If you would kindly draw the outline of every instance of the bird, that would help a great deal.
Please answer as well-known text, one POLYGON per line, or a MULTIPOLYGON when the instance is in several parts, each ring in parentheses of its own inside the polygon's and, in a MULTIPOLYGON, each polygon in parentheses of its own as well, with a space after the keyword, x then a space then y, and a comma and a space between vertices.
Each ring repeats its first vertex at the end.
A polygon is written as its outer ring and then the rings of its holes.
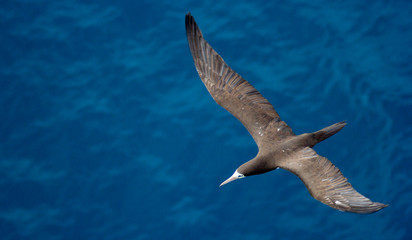
POLYGON ((229 178, 220 184, 220 187, 232 181, 254 175, 262 174, 280 168, 291 172, 301 179, 313 198, 335 209, 345 212, 364 214, 374 213, 389 205, 372 201, 355 190, 338 168, 326 158, 316 153, 312 148, 318 143, 328 138, 341 130, 346 125, 346 121, 339 122, 315 132, 296 135, 292 130, 280 117, 271 103, 258 92, 252 85, 226 64, 222 57, 217 53, 205 39, 193 16, 188 12, 185 18, 186 34, 191 54, 197 71, 203 83, 216 103, 225 109, 238 119, 246 128, 258 146, 258 153, 254 158, 239 166, 229 178))

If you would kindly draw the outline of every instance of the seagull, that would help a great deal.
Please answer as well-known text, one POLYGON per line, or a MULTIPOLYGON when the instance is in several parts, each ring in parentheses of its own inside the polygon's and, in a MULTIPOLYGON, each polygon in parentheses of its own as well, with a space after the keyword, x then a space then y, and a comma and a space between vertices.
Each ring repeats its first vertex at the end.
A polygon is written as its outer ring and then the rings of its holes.
POLYGON ((312 148, 318 143, 337 133, 347 124, 344 120, 315 132, 296 135, 286 123, 282 121, 272 105, 247 81, 227 65, 220 55, 216 52, 204 38, 190 11, 185 18, 186 33, 190 49, 196 69, 202 81, 215 102, 232 114, 244 125, 258 146, 258 154, 252 159, 238 167, 230 178, 224 181, 220 186, 224 185, 235 180, 268 172, 280 168, 290 171, 301 179, 313 198, 333 208, 341 211, 365 214, 372 213, 388 206, 388 205, 372 201, 356 191, 343 175, 340 170, 326 158, 317 154, 312 148))

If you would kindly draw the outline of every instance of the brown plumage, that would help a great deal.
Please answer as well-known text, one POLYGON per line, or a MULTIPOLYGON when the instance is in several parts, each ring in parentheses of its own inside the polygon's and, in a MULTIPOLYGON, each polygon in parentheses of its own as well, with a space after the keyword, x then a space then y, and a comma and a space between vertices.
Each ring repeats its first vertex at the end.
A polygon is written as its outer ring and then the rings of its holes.
POLYGON ((313 146, 341 130, 347 123, 340 122, 313 133, 307 133, 296 136, 288 125, 282 121, 273 107, 254 87, 228 66, 220 56, 205 40, 193 17, 188 13, 186 17, 186 31, 187 37, 196 68, 201 79, 214 100, 238 119, 247 129, 258 145, 259 151, 255 158, 241 165, 230 178, 225 181, 221 185, 246 176, 261 174, 278 168, 282 168, 295 174, 302 180, 312 196, 321 202, 333 208, 343 211, 359 213, 373 213, 387 206, 381 203, 373 202, 356 191, 338 169, 327 159, 317 154, 312 148, 313 146))

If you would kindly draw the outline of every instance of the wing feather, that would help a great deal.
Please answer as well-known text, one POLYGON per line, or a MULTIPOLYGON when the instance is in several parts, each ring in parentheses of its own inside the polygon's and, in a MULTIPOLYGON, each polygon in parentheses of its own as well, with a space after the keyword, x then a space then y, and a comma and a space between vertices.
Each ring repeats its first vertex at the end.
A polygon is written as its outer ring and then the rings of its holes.
POLYGON ((385 204, 374 202, 357 192, 343 175, 339 169, 335 166, 326 158, 317 154, 312 148, 307 147, 299 151, 289 159, 281 167, 294 173, 302 180, 313 197, 323 203, 331 207, 342 211, 358 213, 373 213, 387 206, 385 204))
POLYGON ((278 114, 268 100, 263 97, 253 86, 227 65, 221 57, 208 43, 203 36, 193 17, 188 13, 186 16, 186 32, 189 45, 197 71, 207 89, 216 102, 237 118, 247 129, 258 145, 264 136, 263 132, 270 124, 272 129, 282 125, 281 131, 275 132, 271 137, 272 140, 280 139, 286 136, 294 135, 291 129, 280 118, 278 114))

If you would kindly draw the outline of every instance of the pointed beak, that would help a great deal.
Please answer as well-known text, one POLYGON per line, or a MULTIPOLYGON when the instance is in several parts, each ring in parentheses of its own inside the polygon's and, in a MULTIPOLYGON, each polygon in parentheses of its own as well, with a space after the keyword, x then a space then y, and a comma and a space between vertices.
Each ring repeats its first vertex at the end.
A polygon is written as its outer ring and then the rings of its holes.
POLYGON ((244 175, 239 173, 238 170, 236 170, 231 177, 226 180, 225 181, 221 183, 219 187, 220 187, 230 182, 238 179, 241 178, 245 177, 244 175))
POLYGON ((219 185, 219 187, 220 187, 230 182, 238 179, 238 177, 236 176, 232 176, 226 180, 219 185))

